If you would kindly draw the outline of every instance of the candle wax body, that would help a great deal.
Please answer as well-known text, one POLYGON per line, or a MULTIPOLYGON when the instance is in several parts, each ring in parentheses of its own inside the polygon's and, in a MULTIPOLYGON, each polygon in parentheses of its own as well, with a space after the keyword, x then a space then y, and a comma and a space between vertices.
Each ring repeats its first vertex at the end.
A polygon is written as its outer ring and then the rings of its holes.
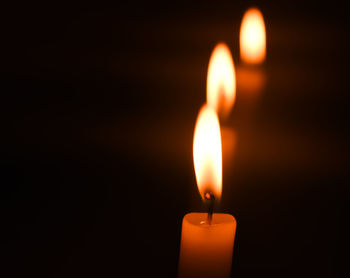
POLYGON ((224 214, 218 213, 213 215, 211 224, 207 224, 207 213, 189 213, 183 218, 182 227, 181 241, 179 265, 179 277, 202 277, 200 278, 214 277, 219 278, 230 277, 234 239, 236 228, 236 221, 234 217, 228 214, 224 214))
POLYGON ((240 120, 244 122, 244 126, 249 128, 253 124, 256 119, 256 115, 260 101, 264 91, 267 81, 265 71, 262 66, 246 65, 241 65, 237 67, 237 103, 239 103, 239 107, 238 111, 240 120))
POLYGON ((226 126, 222 126, 221 129, 222 150, 222 158, 223 162, 222 164, 224 168, 223 173, 225 179, 225 174, 231 172, 233 162, 237 143, 237 135, 234 129, 231 128, 226 126))
POLYGON ((241 65, 237 67, 237 93, 243 93, 245 98, 251 98, 260 94, 263 90, 265 86, 266 82, 266 75, 264 70, 261 66, 245 65, 241 65))

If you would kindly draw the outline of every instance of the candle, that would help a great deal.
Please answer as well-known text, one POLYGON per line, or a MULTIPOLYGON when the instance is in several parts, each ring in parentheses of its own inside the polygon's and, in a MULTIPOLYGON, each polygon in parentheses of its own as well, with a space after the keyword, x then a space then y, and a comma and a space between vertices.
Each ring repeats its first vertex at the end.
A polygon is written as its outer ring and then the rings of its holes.
POLYGON ((237 88, 240 100, 245 108, 245 109, 250 110, 254 107, 260 94, 265 86, 266 80, 266 75, 262 64, 264 63, 266 56, 266 35, 264 19, 261 12, 256 8, 250 8, 245 13, 242 20, 239 39, 241 62, 237 69, 237 88))
POLYGON ((224 166, 224 171, 227 169, 226 173, 229 174, 237 141, 237 136, 235 130, 231 127, 227 125, 227 119, 235 103, 236 97, 236 80, 234 62, 230 51, 228 47, 225 43, 218 43, 215 47, 211 55, 209 62, 207 78, 207 104, 215 110, 220 118, 221 124, 223 125, 221 129, 222 149, 223 162, 224 166))
POLYGON ((248 64, 261 64, 265 60, 266 52, 266 38, 265 25, 263 17, 260 11, 256 8, 249 8, 245 13, 242 20, 240 32, 240 55, 242 61, 248 64))
POLYGON ((182 227, 181 249, 180 258, 179 277, 199 277, 203 278, 208 277, 218 278, 223 277, 230 277, 232 254, 232 250, 236 226, 235 220, 232 215, 216 213, 213 216, 212 224, 210 225, 203 223, 207 217, 205 213, 189 213, 184 217, 182 227))
POLYGON ((235 70, 233 61, 231 53, 228 47, 224 42, 217 44, 212 53, 209 61, 207 79, 207 104, 214 109, 221 118, 224 119, 228 116, 234 104, 236 96, 236 85, 235 70))
POLYGON ((179 277, 213 277, 222 278, 230 276, 234 240, 236 228, 236 222, 233 216, 227 214, 217 213, 213 213, 214 204, 220 200, 222 191, 222 160, 220 126, 218 118, 214 109, 208 105, 204 105, 201 109, 198 116, 194 132, 193 153, 194 165, 198 189, 203 201, 207 203, 209 211, 208 213, 189 213, 183 218, 182 227, 181 241, 179 265, 179 277))

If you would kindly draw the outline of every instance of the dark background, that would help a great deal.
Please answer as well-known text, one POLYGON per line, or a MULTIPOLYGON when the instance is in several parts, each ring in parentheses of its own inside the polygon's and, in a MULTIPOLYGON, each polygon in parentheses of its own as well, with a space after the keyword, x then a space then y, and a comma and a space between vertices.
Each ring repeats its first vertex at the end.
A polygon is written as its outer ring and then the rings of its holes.
POLYGON ((346 40, 348 34, 344 4, 335 2, 274 1, 256 2, 234 1, 228 2, 204 1, 200 3, 151 2, 107 5, 100 3, 71 3, 45 1, 39 2, 5 4, 1 9, 0 68, 1 116, 1 252, 4 257, 1 262, 1 276, 72 277, 176 277, 182 217, 188 212, 204 210, 196 188, 192 157, 192 136, 198 110, 205 101, 206 75, 210 54, 217 42, 225 41, 232 50, 235 64, 239 65, 238 34, 243 12, 254 3, 263 11, 267 28, 266 88, 248 114, 238 91, 236 105, 226 125, 235 129, 237 136, 236 152, 232 164, 224 166, 224 189, 219 211, 233 214, 238 222, 234 254, 232 277, 339 277, 346 258, 340 256, 348 187, 348 169, 345 163, 348 157, 348 51, 346 40))

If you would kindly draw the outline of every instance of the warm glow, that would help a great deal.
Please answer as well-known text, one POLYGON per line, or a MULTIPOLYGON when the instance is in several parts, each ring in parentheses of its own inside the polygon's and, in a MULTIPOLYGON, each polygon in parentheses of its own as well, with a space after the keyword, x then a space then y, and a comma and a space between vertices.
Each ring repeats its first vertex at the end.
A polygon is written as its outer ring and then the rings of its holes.
POLYGON ((199 191, 203 199, 207 192, 212 192, 216 199, 220 199, 222 190, 222 161, 221 138, 219 121, 216 113, 213 109, 206 105, 204 105, 200 111, 197 119, 194 133, 193 148, 193 155, 196 178, 199 191))
POLYGON ((261 13, 258 9, 254 8, 249 8, 244 15, 242 20, 240 32, 240 52, 241 58, 244 62, 252 64, 257 64, 262 62, 265 60, 266 50, 266 39, 265 26, 263 17, 261 13))
POLYGON ((232 57, 229 49, 226 44, 220 42, 215 48, 212 54, 209 62, 207 78, 207 104, 217 111, 217 113, 227 117, 234 103, 236 95, 236 84, 235 71, 232 57))

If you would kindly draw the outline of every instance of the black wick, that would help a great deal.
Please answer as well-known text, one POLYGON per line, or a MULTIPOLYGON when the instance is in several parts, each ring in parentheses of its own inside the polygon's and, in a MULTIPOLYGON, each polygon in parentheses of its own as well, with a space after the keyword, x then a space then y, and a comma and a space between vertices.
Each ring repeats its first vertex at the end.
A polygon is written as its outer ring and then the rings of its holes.
POLYGON ((212 220, 213 211, 214 209, 215 197, 213 193, 211 192, 207 192, 204 194, 205 200, 209 201, 208 210, 208 224, 211 224, 212 220))

